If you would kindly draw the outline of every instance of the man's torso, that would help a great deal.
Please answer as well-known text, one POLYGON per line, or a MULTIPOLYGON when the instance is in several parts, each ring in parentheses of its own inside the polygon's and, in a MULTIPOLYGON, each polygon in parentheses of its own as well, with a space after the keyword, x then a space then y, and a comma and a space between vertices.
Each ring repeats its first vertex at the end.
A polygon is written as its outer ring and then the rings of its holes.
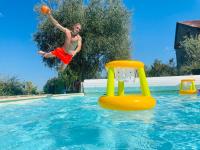
POLYGON ((78 44, 78 40, 80 39, 80 35, 75 35, 74 37, 71 33, 71 35, 67 35, 67 32, 66 35, 65 42, 63 46, 63 47, 66 51, 70 53, 70 52, 75 50, 77 48, 78 44))

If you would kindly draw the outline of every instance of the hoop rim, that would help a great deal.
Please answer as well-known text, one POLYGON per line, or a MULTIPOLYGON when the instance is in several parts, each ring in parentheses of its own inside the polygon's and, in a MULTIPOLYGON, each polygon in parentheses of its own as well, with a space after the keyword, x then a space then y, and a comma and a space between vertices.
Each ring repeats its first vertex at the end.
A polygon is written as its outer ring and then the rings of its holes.
POLYGON ((120 68, 136 68, 136 69, 140 68, 144 68, 144 63, 140 62, 141 61, 126 60, 119 60, 117 61, 113 61, 106 64, 105 66, 107 69, 110 68, 115 68, 119 67, 120 68))

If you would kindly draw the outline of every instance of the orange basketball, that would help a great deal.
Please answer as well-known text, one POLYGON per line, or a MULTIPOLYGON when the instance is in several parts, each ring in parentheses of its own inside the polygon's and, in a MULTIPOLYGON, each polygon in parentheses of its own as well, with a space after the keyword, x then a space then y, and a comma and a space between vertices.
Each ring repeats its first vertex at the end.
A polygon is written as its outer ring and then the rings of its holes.
POLYGON ((41 10, 42 13, 44 14, 48 14, 50 11, 49 7, 45 5, 42 5, 41 10))

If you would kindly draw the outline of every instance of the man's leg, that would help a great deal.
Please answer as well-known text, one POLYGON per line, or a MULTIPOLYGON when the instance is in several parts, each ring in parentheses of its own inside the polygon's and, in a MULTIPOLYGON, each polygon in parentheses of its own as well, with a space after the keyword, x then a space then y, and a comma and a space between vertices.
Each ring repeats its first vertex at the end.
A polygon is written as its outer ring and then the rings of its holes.
POLYGON ((46 58, 51 58, 56 56, 51 53, 52 52, 47 53, 43 51, 39 50, 41 51, 38 51, 38 55, 39 54, 46 58))
POLYGON ((67 64, 62 63, 60 67, 60 70, 63 71, 64 71, 67 66, 67 64))
POLYGON ((44 56, 44 54, 47 53, 41 50, 37 52, 39 53, 37 54, 41 54, 40 55, 44 56))

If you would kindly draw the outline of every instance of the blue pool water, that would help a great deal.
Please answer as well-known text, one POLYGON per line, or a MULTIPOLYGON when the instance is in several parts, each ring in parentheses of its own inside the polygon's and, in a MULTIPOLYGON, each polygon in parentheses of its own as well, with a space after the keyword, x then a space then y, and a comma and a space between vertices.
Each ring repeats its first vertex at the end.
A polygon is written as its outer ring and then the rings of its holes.
POLYGON ((0 104, 0 150, 48 150, 64 150, 73 149, 77 150, 81 149, 85 150, 126 149, 141 149, 145 150, 158 149, 171 150, 169 149, 179 150, 200 149, 200 96, 179 96, 176 92, 169 93, 154 93, 153 95, 157 101, 157 105, 154 110, 130 112, 113 111, 102 109, 97 103, 100 93, 92 94, 88 94, 84 97, 78 96, 61 99, 57 99, 51 98, 38 100, 9 103, 0 104))

